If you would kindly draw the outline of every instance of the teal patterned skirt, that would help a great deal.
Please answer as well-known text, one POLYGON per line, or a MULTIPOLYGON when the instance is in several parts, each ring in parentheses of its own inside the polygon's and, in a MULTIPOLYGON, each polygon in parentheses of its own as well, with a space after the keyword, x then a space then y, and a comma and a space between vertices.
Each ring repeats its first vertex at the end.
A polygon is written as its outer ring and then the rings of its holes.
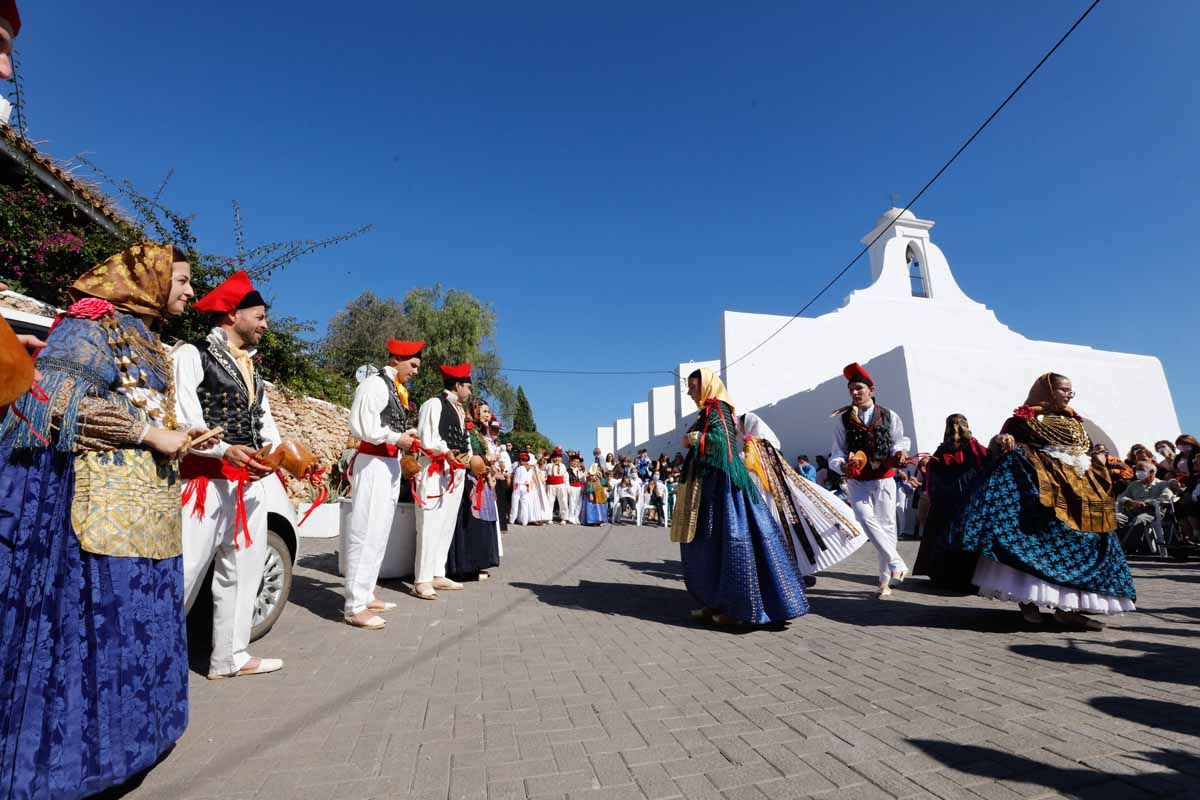
POLYGON ((976 490, 951 528, 951 541, 957 547, 1052 584, 1102 596, 1135 600, 1136 592, 1132 575, 1115 532, 1095 533, 1077 531, 1060 521, 1051 510, 1040 504, 1036 473, 1024 453, 1017 449, 996 465, 980 487, 976 490))

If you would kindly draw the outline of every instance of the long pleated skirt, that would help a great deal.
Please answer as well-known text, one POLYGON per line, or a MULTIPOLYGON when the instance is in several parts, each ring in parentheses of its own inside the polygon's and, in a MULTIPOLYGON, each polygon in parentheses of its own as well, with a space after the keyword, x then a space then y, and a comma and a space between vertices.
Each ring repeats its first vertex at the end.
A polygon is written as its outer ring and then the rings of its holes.
POLYGON ((1135 610, 1136 590, 1131 572, 1115 532, 1093 533, 1071 529, 1040 503, 1037 478, 1025 455, 1019 450, 1008 455, 990 473, 951 526, 951 539, 954 547, 980 555, 972 580, 983 596, 1065 610, 1116 613, 1135 610))
POLYGON ((765 502, 751 503, 743 490, 733 484, 728 474, 720 469, 710 469, 702 480, 697 527, 693 541, 680 545, 686 588, 703 607, 718 609, 740 623, 761 625, 788 620, 805 614, 809 609, 797 563, 780 527, 765 502))
POLYGON ((156 559, 101 556, 82 551, 69 523, 74 475, 71 456, 45 449, 10 459, 7 452, 0 453, 0 798, 73 798, 86 796, 120 784, 152 766, 182 734, 188 721, 186 636, 183 614, 182 557, 156 559))
POLYGON ((485 484, 482 494, 476 492, 478 484, 474 477, 466 477, 467 483, 466 490, 462 492, 460 511, 446 564, 447 576, 468 577, 499 565, 500 559, 497 531, 497 505, 494 492, 485 484), (479 511, 473 508, 477 502, 480 506, 479 511))

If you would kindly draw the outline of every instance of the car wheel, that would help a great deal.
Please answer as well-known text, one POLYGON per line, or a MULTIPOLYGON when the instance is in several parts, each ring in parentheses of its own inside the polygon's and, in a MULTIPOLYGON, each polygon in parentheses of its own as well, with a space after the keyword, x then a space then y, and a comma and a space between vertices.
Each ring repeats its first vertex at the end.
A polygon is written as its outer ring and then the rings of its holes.
POLYGON ((280 616, 288 600, 292 583, 292 570, 291 553, 284 539, 276 533, 268 531, 267 550, 262 579, 256 599, 252 621, 251 641, 257 640, 267 634, 280 616))

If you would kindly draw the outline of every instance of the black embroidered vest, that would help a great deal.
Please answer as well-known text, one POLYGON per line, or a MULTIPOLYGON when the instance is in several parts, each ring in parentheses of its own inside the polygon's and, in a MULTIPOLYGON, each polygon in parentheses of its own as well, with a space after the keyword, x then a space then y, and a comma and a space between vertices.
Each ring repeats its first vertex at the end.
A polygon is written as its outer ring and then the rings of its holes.
POLYGON ((380 414, 381 423, 386 427, 398 433, 403 433, 415 427, 415 421, 411 415, 411 411, 402 404, 393 382, 384 371, 380 369, 378 376, 386 384, 388 391, 388 404, 380 414))
POLYGON ((243 445, 256 450, 262 447, 263 401, 265 386, 259 371, 255 370, 253 387, 246 387, 242 374, 229 351, 205 339, 194 343, 199 351, 203 368, 203 378, 197 391, 206 424, 210 427, 220 426, 225 430, 222 439, 225 443, 243 445))
POLYGON ((842 423, 846 431, 846 453, 861 451, 867 456, 868 464, 864 471, 864 475, 879 469, 885 465, 892 455, 893 435, 891 428, 891 413, 885 408, 876 404, 872 413, 871 425, 865 426, 853 414, 852 408, 847 408, 842 415, 842 423))
POLYGON ((467 433, 460 422, 457 410, 444 393, 440 398, 442 405, 439 426, 439 433, 441 437, 447 444, 448 449, 463 454, 469 452, 469 442, 467 433))

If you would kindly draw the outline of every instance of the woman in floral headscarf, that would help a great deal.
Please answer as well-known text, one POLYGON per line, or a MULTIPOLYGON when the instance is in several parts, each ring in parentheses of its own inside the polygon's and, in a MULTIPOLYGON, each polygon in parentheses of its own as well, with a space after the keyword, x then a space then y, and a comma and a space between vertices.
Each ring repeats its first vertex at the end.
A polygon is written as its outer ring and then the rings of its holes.
POLYGON ((1000 451, 1007 452, 973 495, 952 527, 952 539, 980 556, 972 581, 981 595, 1019 602, 1024 619, 1038 625, 1042 620, 1038 607, 1054 609, 1056 621, 1097 631, 1102 623, 1081 613, 1114 614, 1133 610, 1136 593, 1130 571, 1115 531, 1117 527, 1112 489, 1114 472, 1126 469, 1122 463, 1091 443, 1082 418, 1068 405, 1075 395, 1069 377, 1050 372, 1038 377, 1025 402, 1006 423, 999 438, 1000 451))
POLYGON ((683 442, 688 451, 671 527, 671 541, 680 543, 686 588, 704 606, 691 613, 695 619, 708 619, 717 624, 768 624, 801 616, 809 610, 797 561, 781 528, 757 488, 742 458, 742 440, 732 403, 719 376, 704 367, 688 376, 688 393, 701 412, 683 442))
POLYGON ((161 319, 181 312, 193 294, 188 261, 170 245, 142 244, 127 249, 82 275, 70 289, 75 303, 57 320, 38 359, 42 390, 18 399, 0 430, 0 697, 0 797, 72 798, 90 795, 119 784, 153 765, 183 732, 187 722, 187 655, 184 623, 180 493, 175 462, 198 432, 176 431, 171 362, 153 329, 161 319))

